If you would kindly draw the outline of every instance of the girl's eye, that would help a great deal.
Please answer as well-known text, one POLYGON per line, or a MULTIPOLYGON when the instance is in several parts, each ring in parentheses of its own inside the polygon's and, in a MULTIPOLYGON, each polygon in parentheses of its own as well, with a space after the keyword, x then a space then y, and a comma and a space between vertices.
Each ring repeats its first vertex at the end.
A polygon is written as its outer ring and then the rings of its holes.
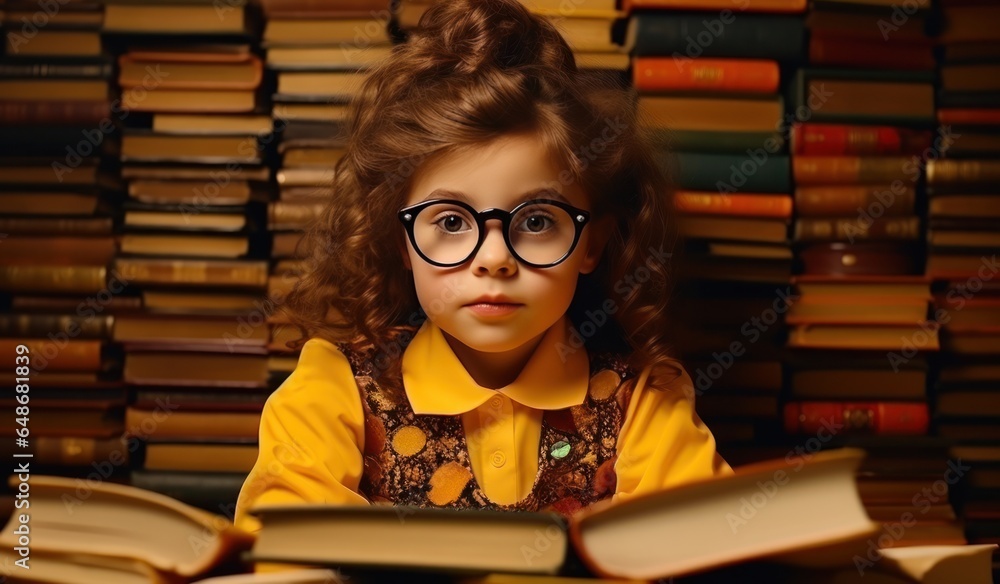
POLYGON ((446 215, 435 222, 442 230, 448 233, 457 233, 463 230, 465 223, 464 219, 459 215, 446 215))
POLYGON ((527 217, 522 221, 520 226, 522 231, 526 231, 530 233, 540 233, 552 227, 553 223, 552 219, 549 216, 541 214, 535 214, 527 217))

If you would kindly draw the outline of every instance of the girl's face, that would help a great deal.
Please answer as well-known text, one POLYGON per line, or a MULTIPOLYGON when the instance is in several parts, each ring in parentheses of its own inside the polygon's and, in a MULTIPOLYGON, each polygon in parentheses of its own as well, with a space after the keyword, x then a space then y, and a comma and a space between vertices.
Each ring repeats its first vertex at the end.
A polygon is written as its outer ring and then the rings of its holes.
MULTIPOLYGON (((453 267, 438 267, 427 262, 419 256, 408 237, 403 261, 413 274, 417 298, 428 317, 447 334, 474 350, 488 353, 511 351, 540 336, 565 314, 573 297, 579 275, 596 269, 605 238, 597 231, 599 222, 593 217, 582 231, 579 242, 569 257, 557 265, 546 268, 531 267, 517 260, 506 245, 500 220, 489 219, 485 224, 485 238, 477 252, 465 262, 453 267), (481 306, 481 298, 502 297, 502 302, 515 306, 481 306)), ((589 212, 591 206, 586 194, 575 182, 565 186, 558 180, 561 169, 533 135, 510 135, 473 150, 432 159, 416 173, 404 207, 431 199, 455 199, 465 201, 478 212, 492 207, 509 211, 525 199, 553 198, 589 212), (540 188, 548 188, 553 192, 525 196, 540 188)), ((446 230, 476 229, 460 219, 452 219, 444 225, 446 230)), ((536 218, 523 222, 523 229, 536 229, 545 224, 536 218)), ((417 219, 429 220, 421 213, 417 219)))

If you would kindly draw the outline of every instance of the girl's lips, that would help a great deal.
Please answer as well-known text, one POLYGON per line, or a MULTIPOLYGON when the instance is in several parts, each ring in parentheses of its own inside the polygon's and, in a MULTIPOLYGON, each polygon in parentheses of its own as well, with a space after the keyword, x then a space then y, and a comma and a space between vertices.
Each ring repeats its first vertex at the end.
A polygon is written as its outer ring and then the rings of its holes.
POLYGON ((481 302, 464 306, 477 314, 484 316, 503 316, 511 314, 524 305, 509 303, 490 303, 481 302))

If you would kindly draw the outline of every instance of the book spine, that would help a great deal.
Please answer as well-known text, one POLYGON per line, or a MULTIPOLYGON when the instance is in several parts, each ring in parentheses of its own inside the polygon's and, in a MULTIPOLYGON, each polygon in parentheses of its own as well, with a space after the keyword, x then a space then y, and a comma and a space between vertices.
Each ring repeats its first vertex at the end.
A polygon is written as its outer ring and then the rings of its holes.
POLYGON ((937 109, 937 119, 940 124, 945 125, 951 124, 958 125, 964 124, 971 125, 989 125, 991 126, 1000 125, 1000 108, 951 108, 945 107, 937 109))
POLYGON ((78 124, 83 125, 99 125, 102 120, 110 115, 110 104, 107 100, 95 101, 80 101, 64 100, 42 101, 0 101, 0 124, 9 126, 78 124))
POLYGON ((8 239, 4 244, 6 255, 0 259, 0 265, 36 265, 42 263, 53 265, 104 265, 110 262, 116 253, 116 243, 114 237, 78 237, 70 236, 49 238, 26 236, 16 236, 8 239))
POLYGON ((761 164, 748 155, 728 154, 683 153, 677 153, 673 159, 676 165, 674 169, 677 183, 681 189, 736 193, 737 192, 784 193, 791 192, 790 161, 788 156, 775 154, 767 157, 766 164, 761 164))
POLYGON ((932 145, 932 135, 930 131, 917 131, 898 127, 828 124, 796 123, 792 131, 792 146, 793 154, 810 156, 847 156, 919 154, 932 145))
POLYGON ((1000 161, 988 160, 933 160, 927 162, 926 177, 928 185, 987 183, 995 183, 1000 181, 1000 161))
POLYGON ((27 63, 23 64, 6 62, 8 63, 0 63, 0 78, 106 78, 111 76, 113 70, 111 64, 107 63, 101 64, 71 64, 49 63, 27 63))
POLYGON ((32 366, 40 370, 53 371, 101 371, 101 352, 102 340, 72 340, 60 342, 37 339, 19 339, 1 338, 0 343, 0 350, 6 354, 16 354, 16 345, 25 344, 29 349, 31 354, 35 356, 32 360, 32 366))
POLYGON ((777 62, 768 60, 706 59, 691 60, 671 57, 637 57, 634 63, 633 79, 636 89, 643 91, 679 91, 700 90, 726 92, 765 93, 774 93, 778 90, 779 71, 777 62))
POLYGON ((791 217, 792 211, 792 201, 791 197, 780 195, 752 194, 747 193, 726 195, 717 193, 684 191, 675 193, 675 208, 682 213, 779 218, 783 219, 791 217))
POLYGON ((850 39, 812 35, 809 41, 809 60, 811 65, 910 70, 934 70, 935 62, 931 46, 924 43, 886 43, 878 41, 858 38, 850 39))
POLYGON ((836 241, 848 241, 853 243, 858 240, 917 240, 920 236, 920 224, 918 217, 881 218, 862 222, 858 217, 840 218, 801 218, 795 222, 794 241, 801 242, 836 241))
POLYGON ((731 0, 623 0, 623 10, 628 11, 647 8, 662 9, 711 10, 724 10, 744 6, 746 11, 755 12, 798 13, 804 12, 806 5, 806 0, 750 0, 744 5, 738 6, 731 0))
POLYGON ((25 234, 50 233, 58 235, 111 235, 113 228, 113 220, 109 218, 81 218, 10 218, 0 217, 0 233, 15 234, 25 234))
POLYGON ((298 204, 280 201, 269 203, 268 226, 269 230, 303 229, 320 215, 326 204, 322 203, 298 204))
POLYGON ((798 401, 786 403, 784 409, 784 428, 788 434, 815 434, 824 430, 832 432, 836 429, 847 432, 857 432, 887 435, 923 435, 928 432, 929 422, 928 405, 922 402, 885 402, 881 401, 867 402, 798 401))
POLYGON ((120 438, 60 437, 51 437, 41 436, 34 439, 34 460, 40 464, 68 466, 87 466, 101 460, 120 460, 119 464, 127 465, 129 456, 129 449, 126 441, 120 438))
POLYGON ((60 293, 95 293, 106 287, 107 271, 105 266, 0 266, 0 290, 18 292, 41 293, 47 292, 60 293))
POLYGON ((800 216, 841 216, 853 214, 860 214, 871 207, 880 208, 882 215, 893 216, 911 215, 915 213, 915 189, 911 187, 902 187, 895 189, 891 186, 852 185, 842 186, 817 186, 797 188, 794 196, 796 213, 800 216))
POLYGON ((38 337, 42 338, 54 331, 66 331, 72 328, 77 331, 76 337, 99 339, 109 337, 114 317, 109 315, 95 318, 82 318, 66 315, 54 315, 32 314, 21 315, 11 314, 1 314, 0 319, 0 337, 38 337))
POLYGON ((657 56, 672 55, 676 52, 685 55, 694 54, 696 58, 741 56, 747 58, 786 60, 800 59, 804 43, 805 31, 802 19, 797 16, 740 14, 739 19, 729 14, 727 23, 723 20, 726 16, 720 13, 698 13, 680 14, 668 12, 642 12, 632 15, 635 31, 634 54, 638 56, 657 56), (713 40, 709 43, 699 42, 695 40, 699 35, 713 40))
POLYGON ((267 282, 267 262, 238 262, 187 260, 149 260, 122 258, 116 258, 116 270, 126 279, 139 284, 179 284, 202 285, 247 286, 258 287, 265 286, 267 282))
POLYGON ((894 181, 913 182, 919 175, 919 164, 909 158, 901 157, 892 157, 878 158, 872 157, 798 156, 793 158, 792 171, 796 185, 867 184, 890 184, 894 181))
POLYGON ((355 15, 363 17, 372 17, 372 12, 377 13, 388 10, 389 4, 388 0, 338 0, 335 4, 327 0, 261 0, 261 6, 265 15, 269 18, 282 16, 284 14, 299 16, 306 13, 318 16, 323 15, 341 17, 347 15, 355 15))

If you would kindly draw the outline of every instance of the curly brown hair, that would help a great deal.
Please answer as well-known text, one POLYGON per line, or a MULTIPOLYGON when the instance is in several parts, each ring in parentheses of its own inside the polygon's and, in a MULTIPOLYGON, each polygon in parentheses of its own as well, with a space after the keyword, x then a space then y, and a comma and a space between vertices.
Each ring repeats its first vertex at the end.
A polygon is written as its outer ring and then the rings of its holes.
POLYGON ((678 375, 666 339, 668 297, 672 282, 668 258, 676 238, 668 178, 656 160, 654 142, 640 121, 635 92, 578 71, 573 53, 552 23, 530 12, 516 0, 448 0, 429 7, 407 43, 394 46, 390 57, 373 68, 349 107, 347 153, 335 164, 334 199, 305 236, 306 269, 282 306, 304 337, 288 345, 299 349, 307 337, 316 337, 382 352, 374 370, 384 385, 395 387, 402 349, 397 333, 426 319, 417 301, 412 278, 400 258, 405 249, 404 232, 395 215, 406 199, 413 174, 429 159, 480 146, 504 135, 527 132, 538 137, 564 166, 558 180, 580 184, 591 200, 594 216, 609 218, 614 228, 597 270, 581 277, 568 314, 592 350, 617 349, 629 354, 630 363, 638 372, 651 365, 650 386, 661 387, 678 375))

